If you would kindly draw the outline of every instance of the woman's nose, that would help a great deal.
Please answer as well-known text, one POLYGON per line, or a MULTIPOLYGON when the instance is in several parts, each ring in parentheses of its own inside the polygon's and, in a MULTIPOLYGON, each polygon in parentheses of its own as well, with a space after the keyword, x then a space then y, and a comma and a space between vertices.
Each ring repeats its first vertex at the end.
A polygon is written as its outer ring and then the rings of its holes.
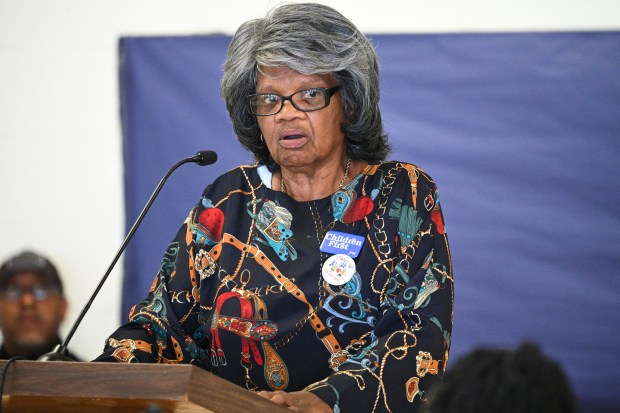
POLYGON ((290 100, 285 100, 280 111, 273 116, 275 116, 281 119, 285 119, 299 116, 303 116, 304 112, 299 110, 295 108, 290 100))

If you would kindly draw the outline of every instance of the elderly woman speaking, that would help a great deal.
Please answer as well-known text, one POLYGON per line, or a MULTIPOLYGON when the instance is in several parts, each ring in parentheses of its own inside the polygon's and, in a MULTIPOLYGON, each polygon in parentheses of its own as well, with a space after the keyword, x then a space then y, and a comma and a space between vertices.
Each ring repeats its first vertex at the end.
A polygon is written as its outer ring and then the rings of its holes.
POLYGON ((316 4, 289 4, 275 8, 265 18, 244 22, 231 40, 220 87, 239 142, 254 154, 257 164, 235 167, 208 186, 169 246, 148 297, 133 308, 130 319, 109 338, 99 361, 179 363, 193 363, 297 412, 415 412, 431 384, 443 375, 447 362, 452 329, 453 281, 448 244, 435 183, 423 170, 409 163, 385 160, 390 148, 383 129, 379 104, 378 60, 370 42, 351 22, 330 7, 316 4))

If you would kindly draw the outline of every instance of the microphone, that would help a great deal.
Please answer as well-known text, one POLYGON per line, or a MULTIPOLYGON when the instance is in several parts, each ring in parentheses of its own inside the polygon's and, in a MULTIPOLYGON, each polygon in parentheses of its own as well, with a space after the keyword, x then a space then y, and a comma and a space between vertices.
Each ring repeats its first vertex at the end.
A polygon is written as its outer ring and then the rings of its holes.
POLYGON ((128 233, 105 273, 88 301, 77 318, 63 343, 58 345, 50 352, 39 357, 37 361, 76 361, 68 356, 68 345, 81 322, 88 311, 94 300, 105 283, 109 275, 115 266, 118 260, 136 231, 167 179, 177 168, 186 163, 192 162, 202 166, 210 165, 217 161, 217 156, 216 152, 209 150, 204 150, 191 157, 183 159, 172 166, 160 181, 128 233))
MULTIPOLYGON (((199 151, 196 155, 185 160, 181 161, 181 164, 187 162, 194 162, 201 166, 211 165, 217 161, 217 156, 216 152, 209 150, 199 151)), ((178 166, 176 164, 170 172, 171 172, 178 166)))

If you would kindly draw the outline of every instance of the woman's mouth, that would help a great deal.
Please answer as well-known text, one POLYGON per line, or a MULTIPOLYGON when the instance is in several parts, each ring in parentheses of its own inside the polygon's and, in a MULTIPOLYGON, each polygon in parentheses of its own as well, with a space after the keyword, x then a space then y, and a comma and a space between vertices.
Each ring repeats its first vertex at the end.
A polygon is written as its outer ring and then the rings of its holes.
POLYGON ((282 147, 289 149, 293 149, 298 148, 304 145, 308 140, 307 136, 300 134, 293 134, 287 135, 281 137, 279 142, 282 147))

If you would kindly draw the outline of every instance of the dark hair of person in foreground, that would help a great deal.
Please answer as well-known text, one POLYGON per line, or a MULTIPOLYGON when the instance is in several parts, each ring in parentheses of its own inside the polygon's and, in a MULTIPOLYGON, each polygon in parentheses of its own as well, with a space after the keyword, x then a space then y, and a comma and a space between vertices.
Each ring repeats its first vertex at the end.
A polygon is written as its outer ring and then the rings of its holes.
POLYGON ((429 394, 429 413, 479 413, 483 412, 512 413, 571 413, 579 411, 577 403, 570 384, 564 372, 559 364, 542 353, 536 344, 527 342, 522 344, 515 350, 507 350, 484 348, 476 349, 461 358, 452 366, 448 368, 443 380, 429 394))

